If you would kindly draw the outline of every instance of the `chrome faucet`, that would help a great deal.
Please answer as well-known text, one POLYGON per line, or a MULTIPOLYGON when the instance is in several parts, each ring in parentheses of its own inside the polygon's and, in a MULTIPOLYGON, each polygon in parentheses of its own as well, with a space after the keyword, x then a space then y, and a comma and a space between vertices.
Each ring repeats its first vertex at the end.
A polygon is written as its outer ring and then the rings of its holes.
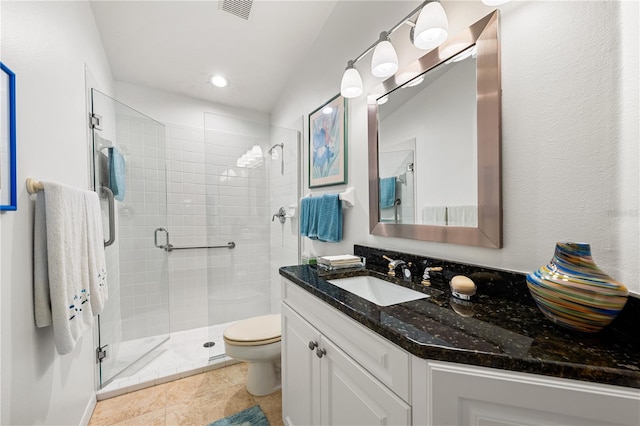
POLYGON ((403 261, 404 260, 398 259, 394 260, 385 255, 381 256, 390 263, 388 263, 388 275, 393 276, 395 276, 395 270, 398 266, 407 264, 403 261))
POLYGON ((403 279, 409 281, 411 280, 412 276, 411 266, 412 266, 411 262, 405 262, 404 260, 398 259, 394 260, 385 255, 381 256, 389 262, 388 267, 389 268, 388 275, 391 276, 396 276, 396 269, 401 266, 403 279))

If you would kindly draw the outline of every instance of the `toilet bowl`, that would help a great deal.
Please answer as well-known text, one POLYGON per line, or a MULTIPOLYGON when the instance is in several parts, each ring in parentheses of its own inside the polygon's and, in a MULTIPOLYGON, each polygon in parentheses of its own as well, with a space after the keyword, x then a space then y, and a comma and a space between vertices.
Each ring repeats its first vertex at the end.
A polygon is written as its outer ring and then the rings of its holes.
POLYGON ((246 387, 248 392, 257 396, 266 395, 281 389, 280 368, 281 342, 281 316, 278 314, 255 317, 239 321, 226 328, 223 335, 226 355, 234 359, 248 362, 248 371, 246 387))

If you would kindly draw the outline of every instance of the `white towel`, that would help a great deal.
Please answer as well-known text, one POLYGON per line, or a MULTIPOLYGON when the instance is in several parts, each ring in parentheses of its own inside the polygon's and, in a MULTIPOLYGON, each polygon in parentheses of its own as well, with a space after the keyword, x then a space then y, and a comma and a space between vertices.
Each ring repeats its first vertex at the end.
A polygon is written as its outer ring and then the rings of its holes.
POLYGON ((471 227, 478 227, 478 207, 474 205, 467 205, 463 206, 448 206, 448 226, 471 227))
POLYGON ((100 204, 98 194, 92 191, 84 191, 87 220, 87 248, 88 256, 90 300, 92 311, 95 316, 101 314, 108 297, 106 266, 104 243, 100 204))
POLYGON ((422 210, 422 224, 428 225, 432 225, 443 226, 447 224, 446 217, 446 206, 424 206, 422 210))
POLYGON ((46 226, 46 203, 45 196, 43 191, 39 191, 36 196, 34 230, 34 304, 36 327, 43 327, 52 325, 51 303, 49 289, 46 226))
POLYGON ((57 351, 61 355, 71 352, 82 334, 93 325, 93 314, 90 301, 90 276, 88 242, 88 227, 85 191, 58 184, 43 182, 44 191, 37 194, 37 198, 44 197, 44 202, 36 202, 36 222, 38 229, 34 229, 34 297, 36 324, 39 328, 53 323, 54 338, 57 351), (50 311, 46 307, 46 293, 49 293, 50 311), (45 225, 41 226, 44 209, 45 225))

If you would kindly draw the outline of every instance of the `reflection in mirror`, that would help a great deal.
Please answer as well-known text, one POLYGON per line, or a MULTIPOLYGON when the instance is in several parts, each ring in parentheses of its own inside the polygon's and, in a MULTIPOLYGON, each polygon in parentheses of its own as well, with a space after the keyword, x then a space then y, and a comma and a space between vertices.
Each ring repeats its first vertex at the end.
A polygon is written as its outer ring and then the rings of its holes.
POLYGON ((378 102, 368 106, 370 230, 375 235, 496 248, 502 247, 502 237, 500 128, 501 118, 498 24, 499 11, 496 10, 396 74, 374 90, 378 102))
POLYGON ((380 157, 379 169, 380 179, 380 221, 396 223, 415 223, 415 178, 414 169, 416 146, 415 138, 410 140, 398 143, 389 143, 379 147, 380 157))
MULTIPOLYGON (((477 157, 476 64, 475 45, 455 57, 424 74, 419 84, 407 84, 387 95, 388 101, 378 106, 378 139, 380 186, 380 214, 381 222, 389 221, 383 190, 391 172, 387 167, 397 161, 389 149, 405 138, 412 137, 414 147, 411 151, 411 157, 416 156, 413 171, 417 184, 414 190, 407 194, 403 185, 398 182, 396 196, 402 206, 400 219, 394 223, 477 227, 477 157)), ((395 176, 396 180, 405 179, 404 170, 398 166, 395 176)))

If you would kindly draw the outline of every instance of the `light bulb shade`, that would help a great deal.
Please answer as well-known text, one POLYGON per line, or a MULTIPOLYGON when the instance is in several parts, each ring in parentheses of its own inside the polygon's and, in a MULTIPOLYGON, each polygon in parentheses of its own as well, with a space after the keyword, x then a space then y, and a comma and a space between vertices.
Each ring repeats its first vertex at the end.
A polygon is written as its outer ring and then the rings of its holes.
POLYGON ((441 4, 436 0, 424 6, 419 15, 413 30, 413 43, 417 48, 425 50, 434 49, 445 41, 448 35, 448 20, 445 12, 441 4))
POLYGON ((343 75, 341 83, 341 87, 340 94, 346 98, 354 98, 360 96, 363 92, 363 85, 361 77, 359 73, 356 69, 351 67, 347 69, 343 75))
POLYGON ((394 74, 398 69, 398 57, 393 46, 389 40, 382 40, 375 47, 372 58, 371 67, 372 74, 376 77, 388 77, 394 74))
POLYGON ((251 150, 251 155, 255 158, 261 158, 263 155, 261 147, 258 145, 254 145, 251 150))

